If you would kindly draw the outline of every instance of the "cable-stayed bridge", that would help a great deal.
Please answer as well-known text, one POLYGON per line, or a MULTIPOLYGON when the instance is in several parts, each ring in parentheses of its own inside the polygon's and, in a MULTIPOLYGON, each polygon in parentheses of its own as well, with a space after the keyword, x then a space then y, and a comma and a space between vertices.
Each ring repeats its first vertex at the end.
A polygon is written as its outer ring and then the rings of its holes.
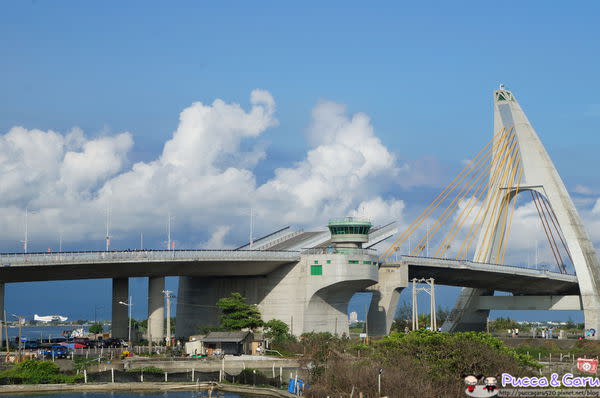
MULTIPOLYGON (((498 302, 498 309, 508 309, 506 303, 512 303, 512 309, 583 309, 586 329, 600 330, 600 263, 575 207, 557 171, 537 134, 512 93, 502 86, 494 92, 494 134, 487 144, 413 222, 406 228, 380 257, 382 265, 379 284, 371 289, 375 291, 377 304, 372 303, 371 322, 378 325, 380 333, 389 329, 399 293, 409 277, 434 277, 443 284, 463 286, 460 296, 443 329, 447 331, 466 330, 484 330, 489 311, 498 302), (510 266, 510 262, 518 262, 518 253, 510 255, 511 232, 515 233, 515 216, 518 202, 535 210, 538 216, 538 223, 546 238, 546 246, 554 262, 552 271, 510 266), (398 253, 408 253, 411 257, 403 257, 401 264, 406 265, 408 276, 392 272, 399 264, 392 262, 398 253), (492 297, 495 291, 514 293, 511 299, 492 297), (563 305, 549 305, 548 297, 557 302, 563 305)), ((518 248, 524 244, 522 235, 512 246, 518 248)), ((530 227, 521 223, 520 227, 530 227)), ((536 268, 540 262, 534 261, 536 268)))
POLYGON ((329 224, 330 231, 313 232, 295 231, 285 228, 233 250, 108 251, 104 252, 0 254, 0 301, 3 308, 5 283, 53 280, 108 278, 113 279, 112 296, 113 334, 117 337, 127 336, 127 308, 117 303, 128 301, 128 277, 148 277, 148 315, 154 341, 164 336, 164 276, 179 276, 177 336, 195 334, 198 325, 213 325, 219 317, 214 306, 217 299, 237 290, 258 306, 266 319, 282 319, 295 334, 311 331, 347 332, 347 305, 353 294, 368 289, 374 293, 369 312, 370 335, 389 333, 400 292, 412 278, 435 278, 437 284, 463 287, 460 296, 443 330, 483 330, 491 309, 580 309, 584 311, 586 328, 600 329, 599 300, 600 266, 596 254, 569 195, 540 140, 512 93, 502 87, 494 92, 494 134, 488 143, 413 222, 399 236, 380 256, 372 247, 398 233, 396 223, 374 228, 367 222, 350 218, 329 224), (538 215, 538 223, 547 241, 546 247, 554 262, 552 267, 539 270, 539 260, 528 268, 511 249, 519 246, 514 237, 519 231, 519 208, 528 207, 538 215), (513 296, 494 296, 494 291, 508 292, 513 296))

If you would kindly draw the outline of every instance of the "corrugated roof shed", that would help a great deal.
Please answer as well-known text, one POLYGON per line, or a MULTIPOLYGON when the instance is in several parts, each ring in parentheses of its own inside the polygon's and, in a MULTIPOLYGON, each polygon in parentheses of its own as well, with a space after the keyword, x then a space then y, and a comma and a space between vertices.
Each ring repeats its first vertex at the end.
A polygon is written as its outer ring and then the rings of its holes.
POLYGON ((239 343, 246 339, 246 337, 252 332, 248 331, 243 332, 210 332, 203 340, 204 343, 239 343))

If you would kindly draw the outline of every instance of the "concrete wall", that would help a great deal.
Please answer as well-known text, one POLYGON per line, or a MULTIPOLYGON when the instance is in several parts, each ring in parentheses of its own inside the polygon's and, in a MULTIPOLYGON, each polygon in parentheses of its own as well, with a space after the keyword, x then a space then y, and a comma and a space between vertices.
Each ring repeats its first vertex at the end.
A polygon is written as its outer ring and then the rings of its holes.
POLYGON ((340 334, 348 332, 347 311, 348 303, 353 294, 377 282, 378 278, 378 266, 373 264, 376 258, 368 254, 334 254, 303 255, 299 262, 282 266, 264 277, 212 278, 180 277, 177 313, 176 335, 183 337, 198 333, 200 326, 219 324, 218 311, 215 305, 218 299, 237 291, 250 302, 258 305, 264 320, 278 319, 287 323, 292 333, 296 335, 313 331, 327 331, 340 334), (311 266, 321 266, 322 275, 311 275, 311 266))

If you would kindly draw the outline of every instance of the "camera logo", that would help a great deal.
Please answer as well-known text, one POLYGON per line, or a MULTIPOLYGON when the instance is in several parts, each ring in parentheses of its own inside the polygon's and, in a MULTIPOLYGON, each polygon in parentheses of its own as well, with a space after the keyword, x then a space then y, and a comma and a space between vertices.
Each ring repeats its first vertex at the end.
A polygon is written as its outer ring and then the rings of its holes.
POLYGON ((483 384, 479 384, 479 381, 477 377, 471 375, 466 377, 465 377, 464 381, 466 386, 465 392, 467 396, 474 397, 492 397, 498 395, 497 379, 494 377, 487 377, 483 380, 483 384))

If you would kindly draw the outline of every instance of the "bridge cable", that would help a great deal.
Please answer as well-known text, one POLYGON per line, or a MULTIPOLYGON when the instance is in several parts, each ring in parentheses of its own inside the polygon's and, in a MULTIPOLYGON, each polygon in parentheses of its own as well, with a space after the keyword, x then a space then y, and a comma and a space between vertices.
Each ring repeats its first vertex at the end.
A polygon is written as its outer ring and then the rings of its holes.
POLYGON ((493 239, 493 235, 492 228, 496 227, 494 221, 499 210, 499 204, 498 202, 501 196, 500 191, 500 186, 505 185, 505 181, 507 176, 508 167, 504 167, 508 160, 507 166, 511 166, 515 157, 513 153, 516 147, 517 142, 515 139, 511 145, 506 157, 502 161, 498 167, 502 171, 496 185, 492 185, 490 189, 494 190, 491 200, 488 202, 484 218, 489 220, 486 227, 483 237, 481 241, 481 246, 478 246, 479 251, 475 254, 477 262, 488 262, 492 260, 489 255, 491 251, 489 248, 490 244, 493 239))
POLYGON ((503 169, 503 175, 497 188, 492 208, 492 215, 491 220, 486 231, 486 235, 489 230, 489 239, 484 239, 485 244, 483 252, 486 258, 482 261, 488 262, 499 263, 499 251, 498 256, 494 257, 494 249, 497 241, 502 239, 502 234, 505 230, 499 231, 501 226, 505 227, 507 213, 507 209, 508 202, 504 193, 507 186, 510 189, 514 176, 513 169, 514 171, 515 160, 519 159, 518 152, 518 143, 510 153, 509 161, 503 169), (497 233, 500 233, 500 237, 498 237, 497 233))
MULTIPOLYGON (((469 173, 476 171, 470 178, 466 185, 462 187, 461 191, 457 194, 449 205, 444 210, 435 223, 432 230, 430 230, 426 236, 421 239, 413 251, 412 255, 417 254, 423 250, 425 243, 428 244, 448 218, 456 209, 460 201, 471 189, 471 188, 479 179, 485 173, 479 174, 479 173, 482 168, 487 168, 489 164, 484 161, 475 168, 471 169, 469 173)), ((489 154, 484 158, 480 159, 480 161, 488 158, 489 154)))
POLYGON ((398 249, 402 244, 423 222, 447 197, 464 179, 466 175, 472 171, 473 164, 477 159, 481 160, 482 154, 485 158, 490 150, 490 145, 493 148, 498 137, 504 137, 507 132, 505 128, 504 128, 494 135, 494 136, 474 158, 471 164, 465 167, 454 179, 434 200, 419 216, 391 245, 380 257, 380 261, 383 261, 390 257, 392 253, 398 249))
POLYGON ((514 169, 514 173, 512 177, 511 184, 508 188, 505 196, 506 200, 505 217, 502 225, 503 225, 502 233, 496 256, 499 264, 503 264, 504 257, 508 243, 511 226, 517 199, 518 192, 522 175, 521 159, 520 155, 514 169), (516 182, 517 187, 513 194, 514 185, 512 184, 515 182, 514 177, 518 170, 519 172, 516 182), (513 201, 512 206, 510 206, 511 200, 513 201), (510 215, 509 212, 509 207, 510 209, 510 215))
POLYGON ((496 252, 495 263, 501 264, 500 257, 501 259, 501 253, 505 242, 511 197, 510 195, 515 182, 515 177, 521 162, 520 152, 517 148, 515 162, 511 166, 511 170, 509 179, 503 190, 502 196, 503 196, 500 216, 496 230, 500 227, 501 228, 500 239, 496 252))
POLYGON ((454 221, 435 254, 435 257, 443 257, 448 249, 450 248, 450 244, 454 239, 456 235, 461 229, 464 222, 467 219, 482 193, 484 192, 487 187, 488 179, 481 177, 487 177, 492 166, 492 162, 489 162, 486 166, 484 172, 479 175, 476 181, 477 185, 474 190, 469 191, 469 193, 473 192, 468 201, 465 207, 454 221), (475 202, 472 200, 476 199, 475 202))
MULTIPOLYGON (((519 175, 517 179, 517 184, 516 189, 514 193, 513 200, 513 204, 509 220, 508 227, 507 236, 510 237, 510 231, 511 229, 513 216, 515 212, 517 200, 517 197, 519 193, 522 175, 523 173, 523 167, 521 166, 519 171, 519 175)), ((503 250, 500 263, 504 265, 504 261, 506 250, 508 246, 508 241, 507 243, 503 250)))
POLYGON ((560 268, 560 261, 559 261, 557 256, 548 231, 546 226, 545 219, 542 215, 542 209, 538 206, 537 192, 532 190, 531 195, 534 201, 534 204, 538 213, 538 215, 540 219, 545 233, 552 251, 552 253, 554 257, 558 267, 560 268))
POLYGON ((455 196, 453 200, 438 218, 432 230, 428 230, 427 234, 420 240, 410 255, 417 255, 422 252, 449 217, 456 209, 462 198, 472 191, 472 187, 479 179, 478 175, 483 176, 487 172, 488 166, 492 164, 492 162, 479 164, 482 160, 487 160, 490 154, 493 154, 494 147, 492 147, 485 157, 480 159, 476 164, 472 165, 472 169, 469 173, 476 171, 459 193, 455 196), (487 170, 483 174, 479 174, 482 169, 487 170))
MULTIPOLYGON (((473 222, 470 227, 466 237, 462 244, 456 259, 465 259, 473 242, 483 225, 489 206, 490 201, 489 199, 485 207, 482 202, 473 222)), ((498 177, 500 168, 496 167, 492 173, 485 190, 486 198, 493 194, 491 192, 491 187, 495 185, 498 177)), ((507 145, 509 141, 506 140, 502 148, 497 156, 501 159, 506 152, 507 145)), ((512 132, 512 127, 510 131, 512 132)))
POLYGON ((557 244, 547 216, 546 217, 546 212, 542 206, 543 196, 536 191, 535 192, 536 197, 544 218, 544 221, 549 232, 551 240, 550 244, 551 244, 553 249, 556 253, 557 258, 558 260, 557 265, 562 274, 565 270, 564 263, 557 244))
POLYGON ((561 230, 558 225, 559 225, 556 215, 549 201, 545 196, 541 196, 542 202, 546 208, 547 211, 550 216, 550 218, 559 238, 572 265, 573 261, 569 250, 561 230))

